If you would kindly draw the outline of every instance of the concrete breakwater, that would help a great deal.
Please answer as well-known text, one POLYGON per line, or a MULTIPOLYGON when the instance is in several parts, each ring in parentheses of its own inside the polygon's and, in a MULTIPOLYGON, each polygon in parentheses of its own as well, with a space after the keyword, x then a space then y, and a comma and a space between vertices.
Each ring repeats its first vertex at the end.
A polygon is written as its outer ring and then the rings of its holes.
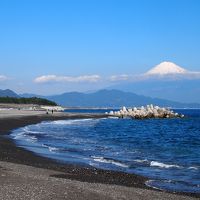
POLYGON ((152 105, 142 106, 143 107, 126 108, 125 106, 123 107, 118 111, 109 111, 111 112, 105 114, 109 114, 107 115, 112 116, 122 118, 129 117, 135 119, 139 119, 156 118, 183 118, 184 116, 184 115, 174 112, 174 111, 167 108, 156 106, 152 105))

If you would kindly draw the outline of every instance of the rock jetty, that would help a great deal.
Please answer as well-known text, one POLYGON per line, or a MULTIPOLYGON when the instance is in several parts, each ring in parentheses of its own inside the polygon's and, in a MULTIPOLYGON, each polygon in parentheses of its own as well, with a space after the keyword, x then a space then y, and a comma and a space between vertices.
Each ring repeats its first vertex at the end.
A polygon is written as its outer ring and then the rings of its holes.
POLYGON ((155 106, 151 104, 152 105, 147 105, 146 107, 142 106, 143 107, 126 108, 125 106, 120 109, 122 110, 116 111, 109 111, 111 112, 105 114, 109 114, 107 115, 115 117, 124 118, 129 117, 135 119, 140 119, 157 118, 182 118, 185 116, 177 113, 172 110, 163 107, 155 106))

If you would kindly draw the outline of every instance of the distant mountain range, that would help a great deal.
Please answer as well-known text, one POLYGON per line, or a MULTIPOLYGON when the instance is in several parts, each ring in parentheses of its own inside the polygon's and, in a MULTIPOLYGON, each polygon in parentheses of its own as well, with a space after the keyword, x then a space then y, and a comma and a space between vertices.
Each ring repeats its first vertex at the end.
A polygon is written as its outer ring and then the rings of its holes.
POLYGON ((196 103, 181 103, 173 101, 165 100, 166 99, 153 98, 129 92, 125 92, 118 90, 99 90, 99 91, 91 93, 86 93, 72 92, 64 93, 59 95, 47 96, 43 96, 31 94, 24 94, 20 96, 27 97, 31 97, 35 96, 49 99, 50 100, 54 101, 58 104, 63 106, 76 107, 111 107, 132 106, 140 106, 149 104, 153 104, 161 106, 173 107, 184 108, 200 108, 200 104, 196 103))
POLYGON ((200 102, 200 80, 169 80, 160 79, 156 80, 148 80, 133 82, 128 82, 115 85, 107 88, 107 89, 111 90, 113 89, 117 89, 122 91, 135 93, 141 95, 147 96, 155 98, 167 99, 173 101, 188 103, 193 102, 200 102))
POLYGON ((69 106, 90 107, 111 107, 132 106, 140 106, 149 104, 153 104, 161 106, 173 107, 177 107, 181 108, 186 107, 192 108, 196 107, 200 108, 200 104, 194 103, 182 103, 156 98, 147 97, 142 95, 138 95, 134 93, 129 92, 125 92, 118 90, 101 90, 96 92, 87 94, 83 93, 73 92, 66 93, 59 95, 45 97, 48 99, 54 101, 59 104, 65 106, 69 106))
POLYGON ((20 96, 11 90, 10 89, 2 90, 0 88, 0 97, 20 97, 20 96))

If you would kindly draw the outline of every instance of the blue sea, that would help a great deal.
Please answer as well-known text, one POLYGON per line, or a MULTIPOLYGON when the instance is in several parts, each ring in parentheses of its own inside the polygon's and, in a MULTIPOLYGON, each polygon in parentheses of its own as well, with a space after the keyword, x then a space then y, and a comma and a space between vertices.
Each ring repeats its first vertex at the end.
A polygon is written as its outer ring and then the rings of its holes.
MULTIPOLYGON (((63 162, 80 164, 78 165, 92 166, 103 169, 113 170, 142 175, 149 178, 145 185, 163 190, 185 192, 200 193, 200 110, 196 109, 184 109, 175 111, 187 116, 182 119, 151 119, 139 120, 111 118, 93 119, 60 120, 51 122, 47 121, 35 125, 31 125, 17 129, 12 132, 11 136, 15 141, 17 145, 46 157, 52 158, 63 162)), ((107 110, 82 110, 82 112, 93 113, 98 112, 104 112, 107 110)), ((72 110, 69 112, 80 112, 80 110, 72 110)))

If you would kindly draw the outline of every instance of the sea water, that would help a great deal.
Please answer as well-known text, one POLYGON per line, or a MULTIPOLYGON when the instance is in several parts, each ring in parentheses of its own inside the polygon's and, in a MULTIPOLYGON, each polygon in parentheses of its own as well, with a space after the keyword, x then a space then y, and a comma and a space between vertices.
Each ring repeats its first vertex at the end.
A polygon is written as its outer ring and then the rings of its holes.
POLYGON ((12 132, 11 137, 15 140, 17 145, 46 157, 49 157, 67 163, 75 163, 81 165, 92 166, 103 169, 113 170, 136 174, 145 176, 149 178, 145 185, 163 190, 200 193, 200 110, 178 110, 178 112, 187 115, 182 119, 147 119, 143 120, 121 119, 112 118, 94 119, 61 120, 51 122, 47 121, 35 125, 31 125, 17 129, 12 132))

